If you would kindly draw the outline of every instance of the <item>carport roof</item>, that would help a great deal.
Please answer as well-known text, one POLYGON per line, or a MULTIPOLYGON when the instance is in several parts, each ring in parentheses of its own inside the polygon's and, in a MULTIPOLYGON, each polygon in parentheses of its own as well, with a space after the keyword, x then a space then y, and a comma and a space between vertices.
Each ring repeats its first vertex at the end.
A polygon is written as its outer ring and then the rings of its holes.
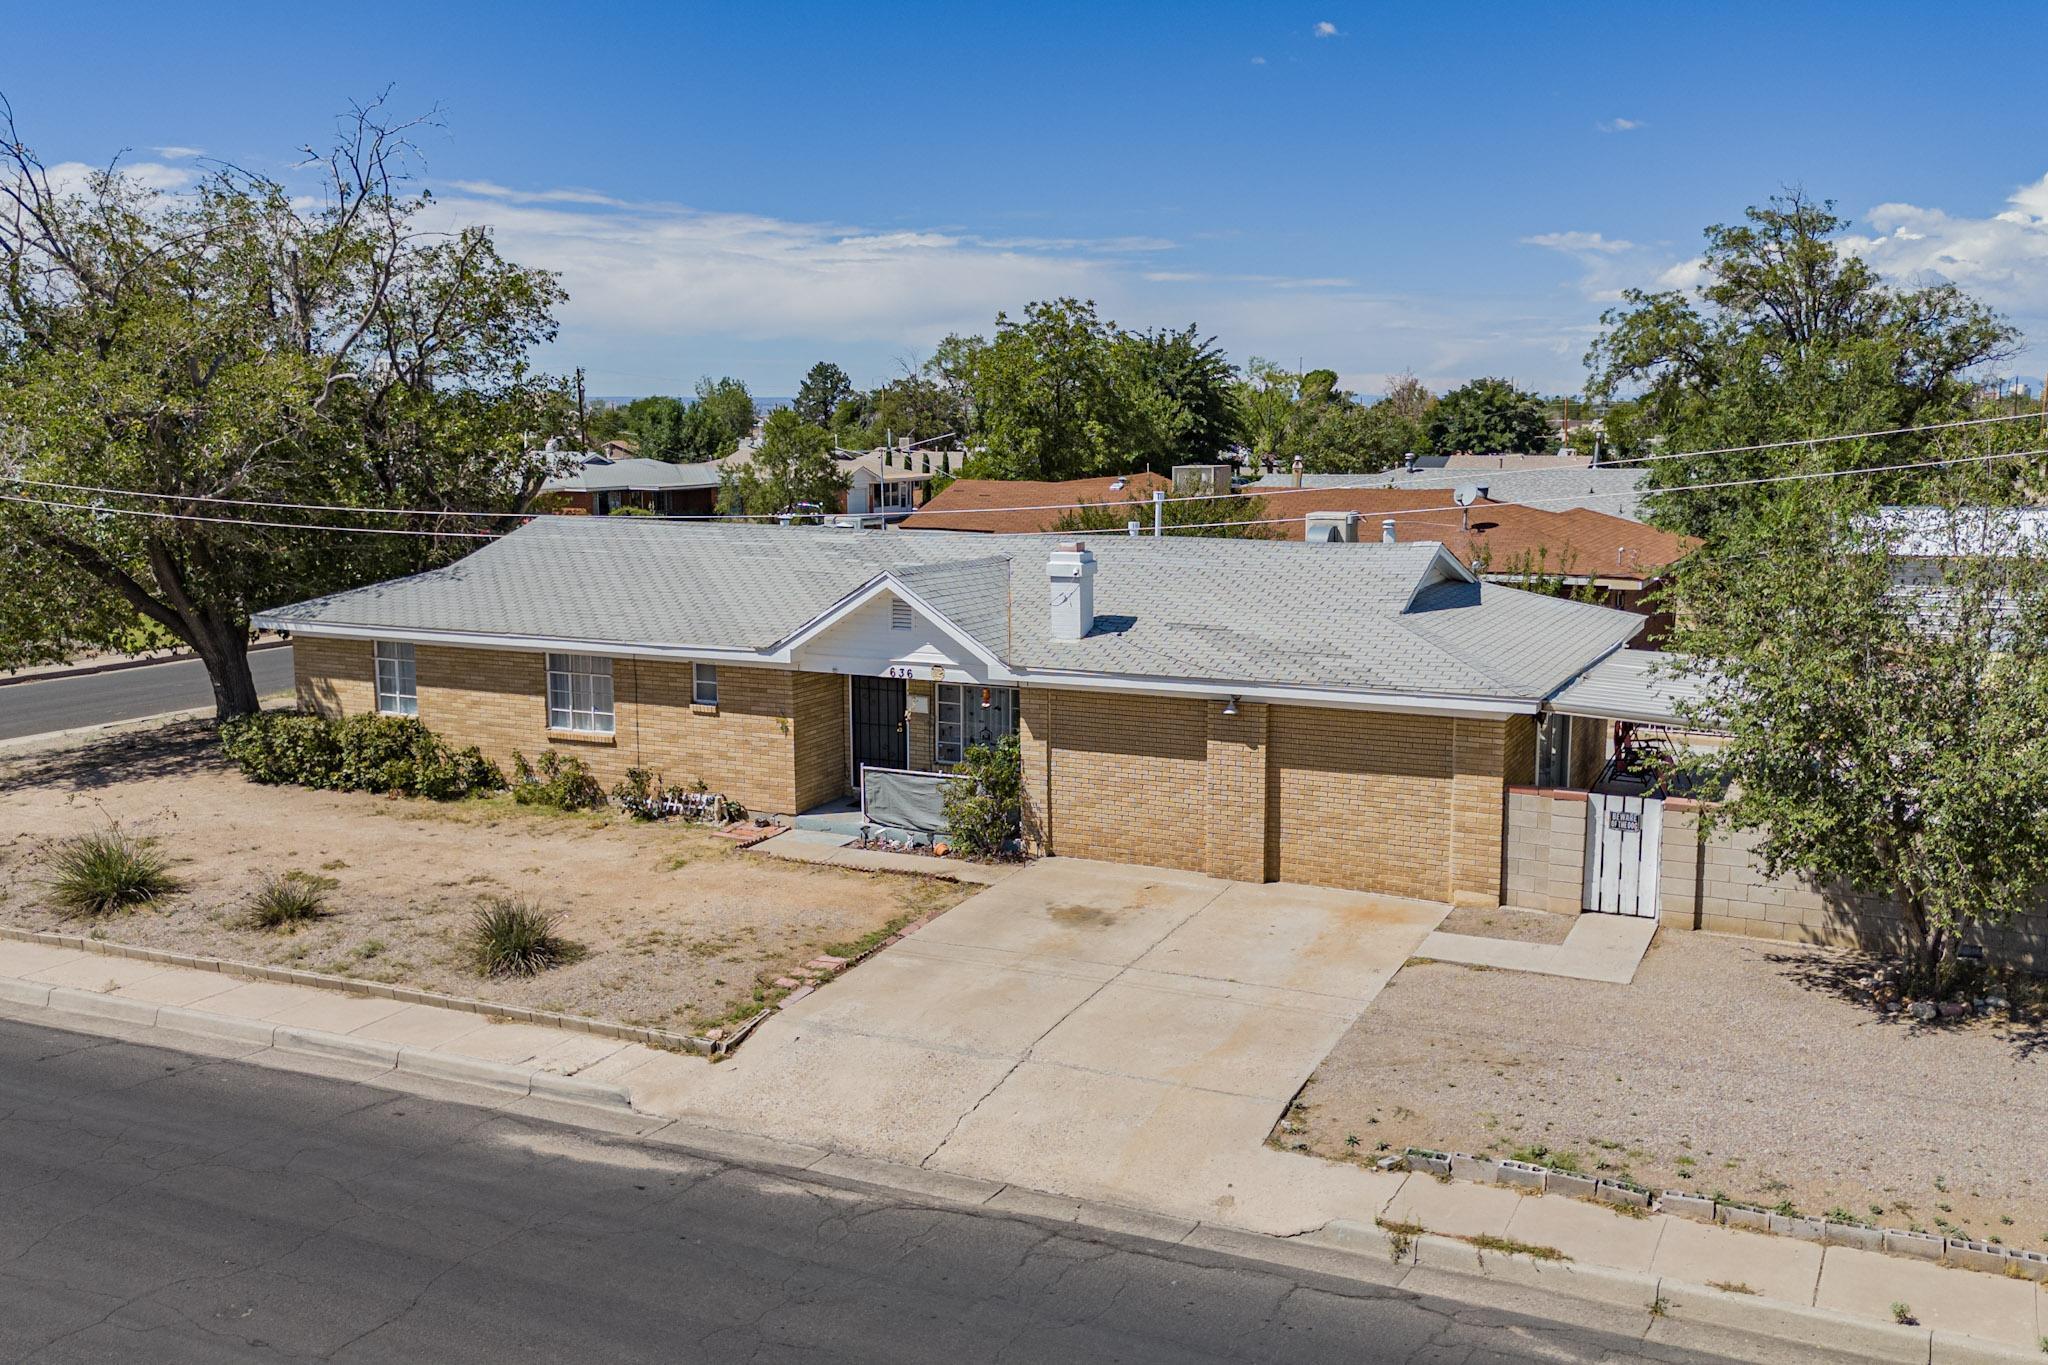
POLYGON ((1608 655, 1553 696, 1545 709, 1561 714, 1684 728, 1699 728, 1686 712, 1706 702, 1706 681, 1688 666, 1685 656, 1660 651, 1625 649, 1608 655))
POLYGON ((1097 537, 1086 542, 1097 558, 1094 632, 1079 641, 1052 638, 1047 560, 1056 537, 665 523, 646 519, 543 517, 445 568, 260 613, 264 627, 331 635, 710 657, 788 665, 791 649, 856 597, 881 587, 915 601, 1022 681, 1187 684, 1249 693, 1260 687, 1311 689, 1369 699, 1399 696, 1521 703, 1506 709, 1527 710, 1640 630, 1642 617, 1478 581, 1435 543, 1330 546, 1191 537, 1097 537))

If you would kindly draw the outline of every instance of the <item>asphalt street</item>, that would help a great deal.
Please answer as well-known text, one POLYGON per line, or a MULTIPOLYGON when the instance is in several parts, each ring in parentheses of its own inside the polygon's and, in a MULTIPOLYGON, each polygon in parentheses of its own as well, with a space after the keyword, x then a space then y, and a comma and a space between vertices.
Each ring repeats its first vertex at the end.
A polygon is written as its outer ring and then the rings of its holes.
MULTIPOLYGON (((195 658, 83 675, 49 677, 0 686, 0 741, 139 718, 214 704, 204 664, 195 658)), ((292 649, 288 646, 253 651, 249 659, 259 695, 288 690, 293 686, 292 649)))
POLYGON ((351 1361, 1109 1361, 1462 1362, 1710 1359, 1639 1339, 1645 1315, 1616 1309, 1614 1330, 1574 1326, 1003 1213, 936 1208, 855 1186, 793 1177, 494 1112, 306 1075, 0 1020, 0 1361, 351 1361))

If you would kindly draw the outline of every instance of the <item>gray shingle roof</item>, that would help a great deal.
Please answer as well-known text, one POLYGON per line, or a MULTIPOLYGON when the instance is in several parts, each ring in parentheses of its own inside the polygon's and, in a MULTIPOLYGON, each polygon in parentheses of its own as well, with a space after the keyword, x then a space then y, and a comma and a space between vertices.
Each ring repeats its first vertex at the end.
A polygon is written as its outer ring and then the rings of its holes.
MULTIPOLYGON (((1449 488, 1485 485, 1494 501, 1520 503, 1552 510, 1583 508, 1641 521, 1641 505, 1647 470, 1638 465, 1586 468, 1506 470, 1427 468, 1411 472, 1399 469, 1370 474, 1303 475, 1304 488, 1449 488)), ((1264 493, 1291 486, 1292 475, 1274 475, 1254 486, 1264 493)), ((1276 509, 1284 505, 1284 497, 1272 503, 1276 509)))
POLYGON ((676 463, 648 458, 632 458, 608 462, 591 462, 575 473, 550 479, 544 485, 545 491, 586 492, 699 488, 717 488, 720 482, 720 469, 712 463, 676 463))
POLYGON ((1087 541, 1097 560, 1094 633, 1080 642, 1051 639, 1046 558, 1059 537, 680 524, 625 518, 542 517, 449 567, 260 614, 264 625, 518 637, 619 647, 769 651, 886 572, 1014 671, 1072 671, 1182 680, 1528 701, 1545 697, 1641 628, 1639 616, 1471 581, 1431 543, 1320 545, 1188 537, 1094 537, 1087 541))

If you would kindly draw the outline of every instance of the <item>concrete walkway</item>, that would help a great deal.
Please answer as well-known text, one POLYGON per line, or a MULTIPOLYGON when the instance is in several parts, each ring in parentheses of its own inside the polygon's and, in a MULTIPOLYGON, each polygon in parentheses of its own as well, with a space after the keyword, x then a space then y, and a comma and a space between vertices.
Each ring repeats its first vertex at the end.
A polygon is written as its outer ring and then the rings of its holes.
POLYGON ((1658 927, 1656 918, 1587 913, 1580 916, 1561 944, 1546 944, 1432 931, 1423 941, 1416 955, 1441 962, 1553 975, 1616 984, 1630 984, 1658 927))
POLYGON ((967 884, 992 885, 1014 874, 1023 864, 985 864, 956 859, 851 847, 853 836, 825 830, 794 828, 750 846, 749 852, 786 860, 872 871, 887 871, 939 877, 967 884))

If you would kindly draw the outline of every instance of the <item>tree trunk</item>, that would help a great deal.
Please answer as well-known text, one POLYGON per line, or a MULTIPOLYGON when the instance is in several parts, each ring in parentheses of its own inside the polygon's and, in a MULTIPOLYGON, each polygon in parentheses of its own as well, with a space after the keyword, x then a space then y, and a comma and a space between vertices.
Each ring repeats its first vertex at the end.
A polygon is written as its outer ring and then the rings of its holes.
POLYGON ((210 619, 191 624, 191 642, 207 668, 215 699, 217 720, 226 720, 255 713, 259 708, 259 697, 249 665, 247 630, 236 625, 210 619))

